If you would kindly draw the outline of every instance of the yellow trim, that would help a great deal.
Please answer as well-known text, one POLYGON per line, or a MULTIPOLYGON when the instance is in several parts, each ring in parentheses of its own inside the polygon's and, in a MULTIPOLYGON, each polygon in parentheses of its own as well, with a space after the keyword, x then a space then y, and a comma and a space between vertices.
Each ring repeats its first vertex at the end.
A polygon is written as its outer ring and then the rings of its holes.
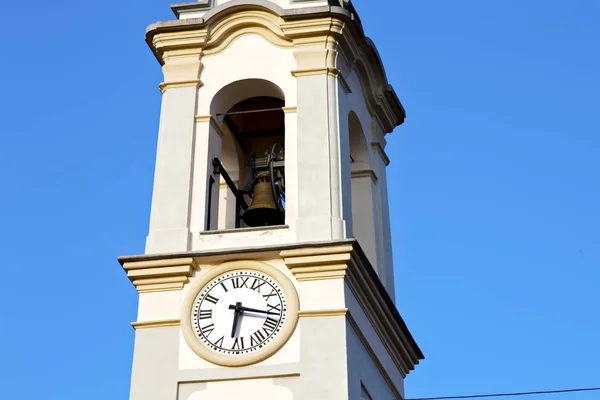
POLYGON ((323 255, 338 254, 349 253, 353 251, 353 245, 340 245, 342 246, 322 247, 310 247, 288 250, 284 250, 280 252, 280 256, 284 258, 298 257, 316 255, 323 255))
POLYGON ((320 310, 303 310, 299 312, 299 318, 310 318, 325 317, 329 317, 346 316, 348 313, 348 308, 342 309, 320 310))
POLYGON ((163 94, 169 89, 183 88, 194 87, 199 88, 204 84, 199 80, 188 80, 190 81, 172 82, 164 82, 160 84, 159 85, 159 89, 163 94))
MULTIPOLYGON (((192 23, 182 26, 180 30, 153 27, 148 34, 151 45, 165 72, 165 81, 170 84, 163 89, 179 87, 177 81, 187 81, 191 78, 200 77, 202 67, 201 58, 206 55, 213 56, 223 51, 239 37, 250 34, 258 35, 279 48, 294 49, 298 69, 292 72, 295 77, 325 75, 338 77, 341 67, 346 78, 355 68, 369 110, 373 117, 379 120, 384 131, 391 132, 396 125, 404 116, 393 100, 389 100, 383 91, 388 87, 384 69, 376 55, 370 50, 362 32, 344 18, 335 16, 298 18, 287 21, 271 12, 246 6, 231 8, 211 18, 204 24, 194 27, 192 23)), ((348 83, 342 78, 340 82, 346 92, 351 93, 348 83)))
POLYGON ((224 137, 224 133, 221 127, 218 122, 213 116, 209 115, 196 115, 195 118, 196 123, 204 123, 208 122, 215 130, 219 135, 220 137, 224 137))
POLYGON ((317 76, 326 75, 336 77, 339 75, 339 71, 335 68, 325 67, 327 68, 320 68, 300 70, 291 71, 291 74, 295 77, 317 76))
POLYGON ((284 113, 285 114, 293 114, 297 113, 297 107, 283 107, 282 110, 284 113))
POLYGON ((172 327, 180 325, 180 319, 169 319, 165 320, 147 321, 133 322, 131 323, 132 327, 137 330, 140 329, 158 328, 165 327, 172 327))
POLYGON ((341 279, 345 277, 348 266, 351 260, 352 246, 336 246, 338 247, 314 248, 307 248, 281 251, 280 256, 285 259, 283 260, 298 281, 313 281, 318 280, 341 279))
POLYGON ((212 56, 220 54, 226 50, 238 39, 247 35, 255 35, 266 40, 275 46, 282 48, 289 48, 293 47, 293 43, 291 41, 287 41, 266 28, 258 26, 259 27, 247 27, 231 32, 231 34, 223 39, 219 42, 209 43, 204 51, 204 56, 212 56))
POLYGON ((143 261, 124 263, 123 268, 139 293, 163 291, 181 290, 188 281, 197 265, 194 259, 189 256, 184 258, 163 259, 157 260, 143 261))
POLYGON ((210 115, 199 115, 195 116, 195 121, 198 123, 205 123, 210 122, 213 117, 210 115))
POLYGON ((352 245, 342 245, 337 246, 318 248, 304 248, 280 251, 280 255, 298 281, 310 281, 328 279, 344 279, 376 333, 380 338, 391 358, 403 376, 407 375, 419 361, 418 357, 386 307, 383 296, 365 269, 373 268, 367 260, 359 257, 352 245))

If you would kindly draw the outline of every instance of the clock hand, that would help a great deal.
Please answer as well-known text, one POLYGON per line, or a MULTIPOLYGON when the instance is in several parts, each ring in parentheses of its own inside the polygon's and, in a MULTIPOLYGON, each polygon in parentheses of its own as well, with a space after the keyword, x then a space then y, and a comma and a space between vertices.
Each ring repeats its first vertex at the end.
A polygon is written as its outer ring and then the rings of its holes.
POLYGON ((239 302, 234 306, 230 306, 229 309, 233 309, 235 310, 233 324, 231 333, 231 337, 234 339, 237 328, 239 320, 243 313, 243 312, 240 308, 242 304, 243 303, 239 302))
POLYGON ((251 312, 260 313, 272 315, 280 315, 280 313, 263 310, 260 310, 241 306, 241 303, 237 303, 239 304, 239 306, 235 305, 237 306, 230 305, 228 309, 238 309, 238 310, 251 312))

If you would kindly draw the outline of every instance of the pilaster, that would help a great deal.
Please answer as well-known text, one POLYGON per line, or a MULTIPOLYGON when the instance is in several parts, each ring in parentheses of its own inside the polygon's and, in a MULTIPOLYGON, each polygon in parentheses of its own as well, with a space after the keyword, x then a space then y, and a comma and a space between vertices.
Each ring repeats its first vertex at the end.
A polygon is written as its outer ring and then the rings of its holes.
MULTIPOLYGON (((179 48, 185 40, 176 35, 165 33, 154 38, 154 45, 160 51, 164 81, 160 86, 163 96, 162 101, 156 164, 149 233, 146 245, 146 253, 156 253, 188 250, 191 242, 190 224, 191 192, 191 183, 193 174, 195 130, 194 118, 197 106, 198 89, 201 85, 200 76, 202 67, 200 48, 192 46, 184 49, 179 48)), ((193 35, 193 40, 199 39, 193 35)))
POLYGON ((333 240, 346 238, 345 219, 351 217, 343 215, 343 206, 342 173, 340 163, 342 146, 338 120, 337 64, 338 46, 335 36, 340 36, 345 24, 335 18, 321 18, 313 21, 309 24, 302 22, 291 22, 281 25, 285 35, 293 40, 297 69, 291 73, 297 78, 298 96, 297 101, 297 127, 296 148, 298 160, 297 167, 297 189, 300 196, 298 205, 296 225, 296 236, 299 241, 318 240, 333 240))

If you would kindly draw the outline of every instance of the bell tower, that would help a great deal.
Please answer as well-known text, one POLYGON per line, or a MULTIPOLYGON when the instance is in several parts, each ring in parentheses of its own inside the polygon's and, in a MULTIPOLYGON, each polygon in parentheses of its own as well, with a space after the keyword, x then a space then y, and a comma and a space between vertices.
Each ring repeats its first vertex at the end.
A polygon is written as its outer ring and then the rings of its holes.
POLYGON ((375 46, 364 33, 356 11, 349 0, 203 0, 171 6, 176 19, 150 25, 145 39, 162 67, 164 81, 159 85, 162 101, 150 222, 145 254, 118 258, 139 294, 131 388, 130 400, 263 399, 404 399, 403 380, 423 356, 394 305, 394 282, 386 171, 385 136, 404 121, 405 112, 387 78, 375 46))

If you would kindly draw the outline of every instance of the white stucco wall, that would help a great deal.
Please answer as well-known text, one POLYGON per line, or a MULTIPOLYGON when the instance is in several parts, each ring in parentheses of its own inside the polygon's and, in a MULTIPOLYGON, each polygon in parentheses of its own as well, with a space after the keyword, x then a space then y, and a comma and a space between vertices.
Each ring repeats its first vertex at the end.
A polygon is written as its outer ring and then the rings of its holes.
POLYGON ((394 399, 394 391, 404 397, 404 380, 399 368, 394 362, 380 336, 373 325, 368 316, 350 289, 346 287, 345 298, 346 306, 351 312, 354 325, 348 322, 346 335, 348 346, 348 372, 349 392, 356 398, 360 399, 360 382, 362 381, 373 399, 394 399), (381 397, 375 393, 382 393, 381 397))
POLYGON ((348 324, 346 337, 348 352, 348 382, 349 386, 348 390, 348 400, 363 400, 361 383, 366 388, 369 394, 372 399, 396 399, 396 397, 390 388, 388 383, 384 380, 380 372, 358 337, 356 331, 348 324))

